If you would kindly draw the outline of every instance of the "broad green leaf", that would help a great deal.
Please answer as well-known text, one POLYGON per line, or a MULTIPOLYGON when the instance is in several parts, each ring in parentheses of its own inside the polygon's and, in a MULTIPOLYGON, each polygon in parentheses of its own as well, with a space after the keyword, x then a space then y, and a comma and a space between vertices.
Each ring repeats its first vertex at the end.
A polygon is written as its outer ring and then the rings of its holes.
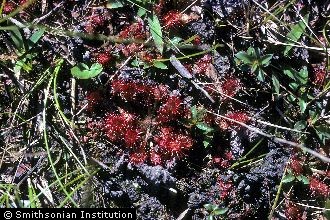
MULTIPOLYGON (((286 37, 287 39, 286 43, 292 44, 294 42, 298 41, 303 33, 305 32, 306 27, 305 23, 308 23, 309 14, 308 14, 304 16, 304 21, 302 20, 297 24, 292 26, 291 30, 287 35, 286 37)), ((286 46, 284 51, 284 55, 287 56, 289 52, 292 48, 292 46, 286 46)))
POLYGON ((298 73, 298 72, 290 68, 291 69, 285 69, 283 72, 283 73, 292 79, 295 80, 295 79, 294 75, 298 73))
POLYGON ((213 215, 209 215, 207 218, 207 220, 213 220, 214 219, 213 215))
POLYGON ((37 43, 39 40, 43 35, 45 31, 45 28, 42 28, 40 29, 34 33, 32 35, 29 39, 28 44, 28 49, 31 49, 35 43, 37 43))
POLYGON ((156 61, 153 62, 153 66, 160 69, 168 69, 168 67, 166 66, 167 65, 162 62, 156 60, 156 61))
POLYGON ((295 178, 296 177, 291 174, 287 174, 283 179, 282 181, 283 183, 287 183, 292 182, 295 178))
POLYGON ((79 79, 89 79, 94 77, 98 75, 102 72, 103 68, 101 64, 97 63, 93 64, 90 69, 86 64, 80 63, 78 65, 72 68, 71 69, 71 74, 75 77, 79 79))
POLYGON ((197 127, 201 130, 205 131, 207 133, 211 132, 212 130, 213 132, 213 129, 207 125, 208 124, 202 122, 198 122, 196 125, 196 127, 197 127))
POLYGON ((252 64, 254 61, 255 59, 256 58, 252 56, 243 51, 239 52, 235 55, 238 59, 242 61, 246 64, 252 64))
POLYGON ((140 18, 141 17, 145 15, 147 11, 145 11, 147 10, 143 8, 139 8, 137 14, 140 18))
POLYGON ((106 7, 110 9, 114 9, 119 8, 124 6, 120 0, 108 0, 108 2, 106 6, 106 7))
POLYGON ((262 82, 265 80, 265 76, 264 73, 265 73, 261 68, 257 68, 257 72, 256 70, 257 74, 257 79, 262 82))
POLYGON ((298 98, 299 100, 299 104, 301 113, 303 114, 305 111, 307 107, 307 104, 305 100, 306 99, 298 98))
POLYGON ((306 129, 307 123, 305 120, 301 120, 301 121, 296 122, 294 126, 294 129, 299 130, 303 130, 305 127, 306 129))
POLYGON ((214 215, 221 215, 225 214, 228 210, 228 208, 217 208, 213 211, 214 215))
POLYGON ((97 63, 93 63, 95 64, 92 64, 91 68, 89 69, 95 71, 99 71, 101 68, 101 72, 103 68, 101 64, 97 63))
POLYGON ((274 73, 272 76, 272 81, 274 88, 276 94, 279 95, 280 88, 280 84, 278 79, 276 75, 274 73))
POLYGON ((148 18, 148 23, 151 33, 153 39, 157 48, 160 52, 162 55, 163 51, 164 43, 162 37, 162 32, 160 23, 157 16, 156 15, 152 15, 152 16, 148 18))
POLYGON ((264 66, 268 66, 270 63, 271 58, 272 60, 273 55, 271 54, 266 54, 268 55, 264 55, 261 59, 261 65, 264 66))

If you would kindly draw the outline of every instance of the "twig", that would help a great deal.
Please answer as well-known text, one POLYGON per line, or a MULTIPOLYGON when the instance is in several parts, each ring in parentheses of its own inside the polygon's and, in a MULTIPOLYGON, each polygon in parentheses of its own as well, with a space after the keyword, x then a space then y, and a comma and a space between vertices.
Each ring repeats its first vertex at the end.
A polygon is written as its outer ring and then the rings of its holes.
MULTIPOLYGON (((264 40, 264 42, 272 43, 272 44, 276 45, 280 45, 289 46, 301 48, 312 50, 319 51, 324 51, 324 49, 322 48, 316 47, 312 47, 304 45, 299 44, 285 43, 279 41, 271 40, 264 40)), ((320 52, 320 54, 327 56, 327 54, 325 53, 320 52)), ((329 55, 330 55, 329 51, 328 54, 329 55)))
POLYGON ((307 152, 323 161, 323 162, 328 163, 330 163, 330 158, 327 157, 315 151, 300 144, 277 137, 273 135, 269 134, 266 133, 258 129, 259 128, 252 127, 246 124, 232 119, 222 115, 214 113, 214 112, 206 110, 206 111, 219 117, 230 121, 238 124, 256 133, 266 137, 277 143, 289 145, 300 149, 307 152))
POLYGON ((313 206, 297 202, 296 204, 304 207, 318 210, 325 211, 330 211, 330 209, 329 208, 325 208, 313 206))
POLYGON ((285 130, 287 130, 299 133, 309 134, 309 132, 306 132, 294 129, 289 128, 282 126, 276 125, 269 122, 264 121, 257 119, 253 119, 252 117, 249 119, 256 121, 258 123, 263 124, 274 127, 285 130))
MULTIPOLYGON (((215 89, 211 87, 208 88, 211 89, 211 90, 216 92, 220 94, 220 95, 232 100, 233 100, 243 105, 248 106, 249 106, 248 104, 241 101, 226 94, 222 92, 217 89, 215 89)), ((212 83, 199 83, 197 84, 203 85, 214 84, 212 83)))
POLYGON ((189 79, 192 84, 198 89, 213 103, 215 102, 213 98, 208 94, 208 92, 198 85, 193 79, 193 77, 189 72, 181 63, 173 54, 170 58, 170 61, 171 63, 180 74, 183 78, 189 79))
POLYGON ((61 3, 60 3, 57 5, 46 14, 40 17, 33 20, 32 23, 35 24, 36 24, 50 16, 52 13, 64 4, 62 1, 61 3))
POLYGON ((186 11, 195 4, 198 0, 196 0, 194 1, 181 12, 182 13, 184 13, 186 11))

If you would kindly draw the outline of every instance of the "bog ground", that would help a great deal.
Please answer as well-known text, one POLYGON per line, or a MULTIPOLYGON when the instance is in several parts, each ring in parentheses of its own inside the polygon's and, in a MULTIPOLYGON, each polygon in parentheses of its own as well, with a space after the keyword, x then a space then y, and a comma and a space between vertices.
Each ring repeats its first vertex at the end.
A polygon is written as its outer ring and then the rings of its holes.
POLYGON ((290 0, 186 0, 110 0, 106 1, 78 0, 63 1, 41 0, 3 0, 0 9, 0 178, 0 207, 66 207, 127 207, 136 208, 138 219, 326 219, 330 217, 330 148, 330 81, 329 66, 330 1, 290 0))

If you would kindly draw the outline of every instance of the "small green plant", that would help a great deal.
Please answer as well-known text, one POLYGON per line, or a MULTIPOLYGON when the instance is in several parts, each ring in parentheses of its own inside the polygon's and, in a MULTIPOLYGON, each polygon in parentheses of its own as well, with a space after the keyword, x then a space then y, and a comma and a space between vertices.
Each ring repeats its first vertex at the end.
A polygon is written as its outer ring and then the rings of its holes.
POLYGON ((78 63, 77 65, 72 68, 71 69, 71 74, 75 77, 79 79, 89 79, 95 77, 101 73, 103 69, 102 65, 98 63, 95 63, 90 67, 87 65, 83 63, 78 63))
POLYGON ((264 81, 265 77, 265 72, 263 68, 268 66, 273 56, 272 54, 267 54, 262 56, 259 48, 254 48, 250 47, 247 51, 247 52, 242 51, 238 52, 235 56, 239 60, 235 63, 240 64, 240 60, 241 61, 245 64, 250 67, 252 72, 257 74, 257 76, 258 80, 263 81, 264 81))
POLYGON ((218 205, 214 204, 205 204, 204 207, 209 213, 208 218, 207 216, 207 220, 212 220, 215 219, 213 218, 217 216, 224 215, 228 210, 228 208, 224 207, 219 207, 218 205))
POLYGON ((299 72, 291 68, 290 69, 286 69, 282 72, 286 75, 292 80, 289 84, 289 87, 298 95, 297 99, 294 95, 289 95, 289 101, 293 102, 297 100, 300 107, 300 110, 302 114, 304 113, 307 107, 307 97, 311 98, 314 97, 309 94, 308 93, 308 89, 307 85, 308 81, 308 73, 307 68, 303 67, 299 72))
POLYGON ((196 106, 192 106, 194 107, 191 107, 191 118, 190 123, 192 126, 196 126, 198 129, 202 131, 204 137, 203 144, 206 149, 207 146, 208 148, 213 137, 213 135, 214 129, 204 122, 204 118, 206 113, 205 109, 199 108, 196 107, 196 106))
POLYGON ((308 185, 309 184, 309 180, 306 176, 302 175, 295 176, 290 170, 289 170, 287 174, 284 177, 282 181, 284 183, 289 183, 294 181, 295 180, 296 180, 303 183, 304 184, 308 185))
POLYGON ((287 34, 286 39, 287 39, 286 43, 290 45, 288 45, 285 47, 284 54, 286 56, 288 55, 293 46, 291 45, 292 43, 296 43, 299 40, 303 33, 305 33, 306 25, 308 22, 309 14, 307 14, 304 18, 304 20, 302 20, 296 24, 291 26, 291 31, 287 34))

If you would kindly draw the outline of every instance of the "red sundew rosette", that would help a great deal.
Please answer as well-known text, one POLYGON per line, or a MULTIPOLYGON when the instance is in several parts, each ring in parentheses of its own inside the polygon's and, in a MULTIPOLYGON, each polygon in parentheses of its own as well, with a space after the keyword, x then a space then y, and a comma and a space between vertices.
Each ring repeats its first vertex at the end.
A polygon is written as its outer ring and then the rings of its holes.
POLYGON ((172 127, 163 127, 160 134, 154 138, 155 142, 163 153, 172 156, 178 156, 182 155, 185 151, 191 149, 192 145, 193 145, 193 141, 191 137, 175 131, 172 127))
POLYGON ((204 56, 195 63, 193 67, 192 72, 197 75, 205 75, 207 71, 212 63, 212 56, 209 54, 205 54, 204 56))
POLYGON ((314 177, 311 177, 309 180, 309 188, 312 193, 315 194, 319 196, 328 197, 330 194, 330 189, 328 185, 314 177))
POLYGON ((183 110, 183 103, 180 97, 176 96, 170 96, 165 103, 160 108, 157 113, 157 121, 161 122, 162 123, 168 122, 176 119, 182 116, 183 110))

